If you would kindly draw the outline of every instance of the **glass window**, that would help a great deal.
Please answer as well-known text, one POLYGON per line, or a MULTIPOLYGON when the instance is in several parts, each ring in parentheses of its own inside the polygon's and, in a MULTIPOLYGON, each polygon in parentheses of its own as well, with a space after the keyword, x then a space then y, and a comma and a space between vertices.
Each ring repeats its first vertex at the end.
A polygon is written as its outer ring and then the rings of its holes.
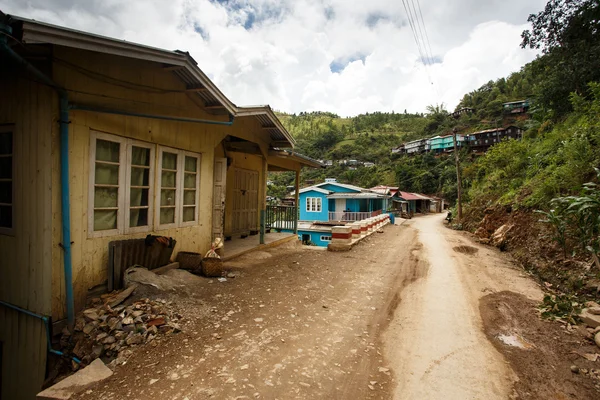
POLYGON ((309 197, 308 199, 307 197, 306 210, 308 212, 321 212, 322 208, 322 200, 321 198, 309 197))
POLYGON ((114 230, 118 228, 119 206, 119 191, 121 158, 120 154, 122 144, 117 141, 112 141, 101 139, 97 139, 95 144, 93 206, 93 231, 101 231, 114 230))
POLYGON ((200 159, 200 155, 180 150, 161 148, 161 165, 160 196, 158 197, 159 209, 159 225, 163 225, 163 228, 171 226, 184 226, 197 224, 198 220, 200 159))
POLYGON ((154 145, 103 133, 92 132, 90 150, 91 148, 92 168, 90 182, 90 213, 91 217, 89 229, 91 235, 101 236, 111 234, 119 234, 151 230, 152 221, 152 188, 154 164, 154 145))
POLYGON ((159 214, 159 220, 161 225, 170 224, 174 224, 176 216, 175 216, 177 204, 177 162, 178 154, 165 151, 162 154, 160 189, 160 200, 159 205, 160 209, 159 214))
POLYGON ((129 148, 129 152, 131 161, 128 166, 129 174, 129 219, 128 224, 129 228, 151 227, 151 214, 150 210, 152 171, 153 149, 149 146, 147 147, 136 144, 132 144, 129 148))
POLYGON ((0 129, 0 233, 4 233, 8 234, 12 233, 13 225, 13 180, 14 176, 13 165, 13 133, 11 128, 0 129))

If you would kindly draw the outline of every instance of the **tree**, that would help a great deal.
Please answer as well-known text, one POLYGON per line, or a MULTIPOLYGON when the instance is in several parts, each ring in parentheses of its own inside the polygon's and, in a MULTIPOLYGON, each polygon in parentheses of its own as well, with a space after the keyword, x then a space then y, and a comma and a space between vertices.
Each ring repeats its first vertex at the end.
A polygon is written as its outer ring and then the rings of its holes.
POLYGON ((532 30, 525 30, 522 34, 522 48, 542 49, 543 55, 533 63, 535 74, 545 77, 539 81, 537 101, 541 107, 552 111, 557 118, 573 110, 569 101, 569 94, 573 92, 588 96, 587 83, 600 80, 600 70, 598 66, 600 62, 600 3, 596 0, 550 0, 543 11, 529 16, 528 20, 532 25, 532 30))

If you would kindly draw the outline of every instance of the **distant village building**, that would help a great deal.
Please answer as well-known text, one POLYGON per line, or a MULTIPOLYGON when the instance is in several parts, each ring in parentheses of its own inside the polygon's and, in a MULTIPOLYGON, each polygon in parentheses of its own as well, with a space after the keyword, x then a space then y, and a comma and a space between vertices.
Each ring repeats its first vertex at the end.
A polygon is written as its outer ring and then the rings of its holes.
POLYGON ((427 139, 419 139, 407 143, 404 145, 406 153, 407 154, 416 154, 425 152, 427 139))
MULTIPOLYGON (((454 150, 454 139, 453 134, 448 134, 450 135, 438 136, 430 139, 430 151, 434 153, 438 153, 449 152, 454 150)), ((464 146, 465 141, 465 137, 461 134, 456 134, 457 148, 464 146)))
MULTIPOLYGON (((456 134, 457 148, 468 147, 475 152, 485 152, 493 145, 503 140, 514 139, 519 141, 522 137, 522 129, 516 126, 512 125, 507 127, 484 130, 468 134, 456 134)), ((426 139, 421 139, 408 142, 396 148, 392 149, 392 154, 404 154, 411 155, 429 152, 436 154, 454 152, 454 139, 452 134, 437 136, 426 139)))
POLYGON ((517 114, 526 113, 528 110, 530 105, 530 101, 528 100, 521 100, 517 101, 509 102, 502 104, 503 108, 503 112, 506 114, 517 114))
POLYGON ((514 139, 519 141, 522 137, 522 130, 515 126, 510 126, 505 128, 498 128, 485 130, 469 134, 468 143, 470 149, 474 152, 485 152, 493 145, 503 140, 514 139))

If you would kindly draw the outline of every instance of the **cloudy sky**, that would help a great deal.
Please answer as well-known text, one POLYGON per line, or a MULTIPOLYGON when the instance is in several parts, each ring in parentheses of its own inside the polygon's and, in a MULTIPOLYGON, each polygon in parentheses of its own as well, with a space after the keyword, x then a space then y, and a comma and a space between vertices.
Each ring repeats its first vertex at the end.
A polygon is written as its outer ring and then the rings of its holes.
POLYGON ((399 0, 0 0, 0 9, 7 13, 157 47, 189 51, 204 72, 208 74, 233 102, 239 105, 270 104, 274 109, 291 112, 322 110, 349 116, 371 111, 422 112, 427 105, 443 103, 450 109, 454 108, 463 94, 490 80, 508 75, 536 56, 532 51, 520 49, 520 34, 526 27, 527 15, 542 10, 545 0, 399 0), (416 25, 417 32, 428 39, 422 41, 429 51, 426 64, 419 53, 404 3, 424 22, 424 26, 416 25))

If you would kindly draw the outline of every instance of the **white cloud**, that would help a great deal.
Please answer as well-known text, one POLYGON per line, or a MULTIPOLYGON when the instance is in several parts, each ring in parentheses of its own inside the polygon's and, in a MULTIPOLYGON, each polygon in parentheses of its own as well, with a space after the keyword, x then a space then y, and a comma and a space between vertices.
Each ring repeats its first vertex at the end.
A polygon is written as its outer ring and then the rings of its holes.
MULTIPOLYGON (((0 0, 0 9, 7 13, 168 49, 188 50, 199 65, 236 104, 270 104, 273 108, 292 112, 324 110, 350 115, 371 111, 423 111, 427 105, 443 102, 453 109, 463 94, 487 82, 515 71, 536 55, 532 51, 519 49, 520 35, 528 14, 542 9, 545 1, 491 0, 484 2, 473 0, 422 1, 421 8, 433 54, 439 62, 426 70, 421 62, 402 2, 385 0, 356 1, 344 0, 235 0, 225 1, 195 0, 129 0, 89 0, 85 2, 73 0, 0 0)), ((418 6, 419 1, 406 2, 418 6)))

